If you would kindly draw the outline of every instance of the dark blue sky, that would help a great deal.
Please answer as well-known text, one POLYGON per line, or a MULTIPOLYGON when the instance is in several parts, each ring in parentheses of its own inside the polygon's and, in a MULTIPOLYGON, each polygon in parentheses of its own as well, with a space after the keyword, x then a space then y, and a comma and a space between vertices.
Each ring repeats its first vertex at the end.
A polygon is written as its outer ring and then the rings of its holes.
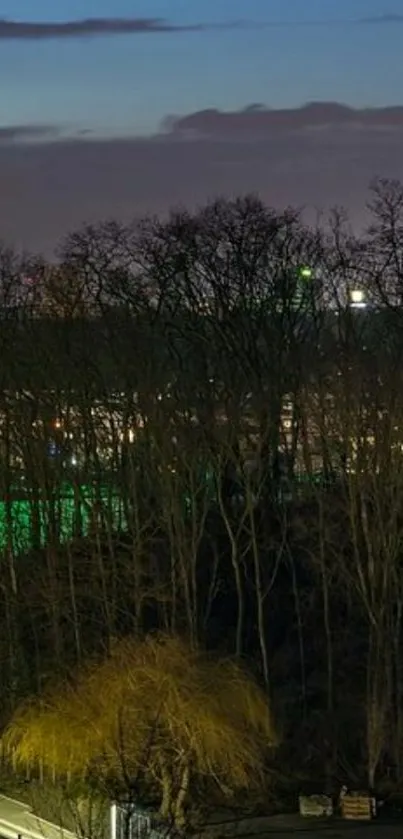
POLYGON ((358 107, 400 103, 403 87, 403 64, 400 53, 403 34, 403 0, 234 0, 56 0, 1 0, 0 17, 18 22, 61 22, 87 18, 164 18, 169 24, 181 26, 195 23, 230 24, 197 32, 177 32, 36 39, 18 38, 1 40, 0 75, 3 81, 2 124, 48 123, 64 125, 67 129, 88 128, 108 134, 127 132, 142 134, 154 131, 166 114, 182 114, 207 108, 235 110, 255 101, 274 107, 294 107, 311 100, 341 101, 358 107), (232 22, 250 21, 250 25, 230 27, 232 22), (402 21, 392 20, 399 13, 402 21))

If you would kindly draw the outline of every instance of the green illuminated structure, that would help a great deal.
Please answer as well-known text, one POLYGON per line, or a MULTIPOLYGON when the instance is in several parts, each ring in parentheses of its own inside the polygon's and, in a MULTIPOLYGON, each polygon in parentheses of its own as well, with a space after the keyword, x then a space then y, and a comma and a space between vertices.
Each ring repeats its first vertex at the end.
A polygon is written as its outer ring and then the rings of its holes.
POLYGON ((313 277, 313 273, 312 269, 307 266, 304 266, 300 268, 299 273, 300 278, 305 279, 310 279, 313 277))
POLYGON ((125 525, 122 503, 117 494, 112 492, 110 488, 103 488, 95 492, 93 487, 89 486, 74 487, 70 485, 64 485, 54 501, 44 500, 35 501, 28 497, 0 502, 0 552, 11 548, 14 554, 20 554, 29 550, 38 538, 42 547, 49 541, 52 521, 56 523, 56 528, 58 541, 65 542, 77 535, 86 535, 90 527, 95 503, 100 517, 104 516, 110 528, 123 529, 125 525), (35 528, 37 533, 35 540, 33 536, 35 528))
POLYGON ((297 308, 302 308, 309 307, 312 299, 312 292, 314 280, 314 272, 309 266, 303 265, 298 269, 297 273, 294 297, 294 306, 297 308))

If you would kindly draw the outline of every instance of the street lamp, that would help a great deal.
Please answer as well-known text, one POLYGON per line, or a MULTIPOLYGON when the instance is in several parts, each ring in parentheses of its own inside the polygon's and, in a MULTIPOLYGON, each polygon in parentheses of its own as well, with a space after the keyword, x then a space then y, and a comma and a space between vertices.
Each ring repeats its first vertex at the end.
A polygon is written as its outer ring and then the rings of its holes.
POLYGON ((366 308, 365 294, 362 290, 358 289, 353 289, 350 293, 350 303, 351 307, 357 309, 361 309, 366 308))

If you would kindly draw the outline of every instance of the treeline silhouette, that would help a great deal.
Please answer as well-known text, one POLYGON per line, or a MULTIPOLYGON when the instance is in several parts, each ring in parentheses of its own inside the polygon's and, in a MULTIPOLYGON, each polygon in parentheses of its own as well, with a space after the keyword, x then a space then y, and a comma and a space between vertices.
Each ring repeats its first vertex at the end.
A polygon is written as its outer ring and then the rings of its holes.
POLYGON ((330 784, 403 780, 403 186, 379 180, 370 187, 371 228, 357 238, 339 210, 317 229, 307 228, 296 210, 273 211, 254 197, 215 201, 195 212, 173 211, 167 220, 149 219, 132 229, 112 222, 73 233, 61 245, 57 264, 0 249, 0 537, 1 541, 0 640, 1 716, 5 724, 18 704, 57 676, 63 677, 90 656, 108 650, 117 638, 159 630, 185 636, 193 644, 247 660, 271 698, 282 737, 274 769, 282 779, 326 779, 330 784))

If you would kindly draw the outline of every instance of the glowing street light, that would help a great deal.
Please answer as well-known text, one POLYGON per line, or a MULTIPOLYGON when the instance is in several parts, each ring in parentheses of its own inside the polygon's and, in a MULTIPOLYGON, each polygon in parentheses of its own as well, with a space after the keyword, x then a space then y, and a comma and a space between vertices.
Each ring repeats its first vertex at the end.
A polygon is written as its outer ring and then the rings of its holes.
POLYGON ((366 307, 365 295, 363 291, 359 289, 355 289, 350 292, 350 304, 352 308, 357 308, 361 309, 366 307))

